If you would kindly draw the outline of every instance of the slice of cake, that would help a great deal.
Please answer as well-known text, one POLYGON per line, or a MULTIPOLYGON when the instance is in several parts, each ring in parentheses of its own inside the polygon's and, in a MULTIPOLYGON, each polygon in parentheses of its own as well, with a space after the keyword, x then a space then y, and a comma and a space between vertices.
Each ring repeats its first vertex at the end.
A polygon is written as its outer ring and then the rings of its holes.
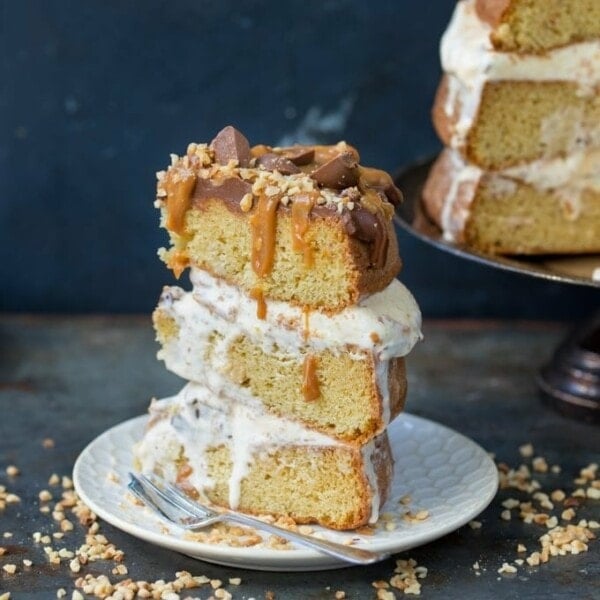
POLYGON ((400 270, 400 261, 392 223, 393 205, 402 198, 387 173, 360 166, 357 150, 343 142, 333 146, 298 146, 287 148, 273 148, 262 145, 251 148, 243 135, 232 127, 225 127, 210 144, 190 144, 184 157, 172 156, 172 164, 166 171, 158 173, 157 206, 161 209, 163 226, 169 231, 172 247, 161 252, 161 257, 178 276, 188 265, 195 266, 244 289, 247 294, 291 302, 300 306, 335 311, 358 301, 362 296, 381 290, 391 282, 400 270))
POLYGON ((190 383, 176 397, 155 402, 150 409, 150 424, 142 442, 136 448, 137 467, 145 472, 155 472, 167 480, 175 482, 190 495, 220 506, 229 507, 249 513, 291 517, 298 523, 316 523, 335 529, 352 529, 376 520, 379 508, 386 499, 391 481, 392 465, 389 444, 385 434, 360 447, 342 443, 322 434, 304 428, 296 423, 267 414, 258 407, 251 407, 207 390, 204 386, 190 383))
POLYGON ((600 195, 600 25, 582 25, 587 17, 597 15, 599 7, 589 2, 532 0, 460 0, 440 46, 444 73, 433 107, 433 121, 440 138, 451 151, 444 154, 433 168, 424 192, 425 209, 442 228, 447 239, 466 243, 483 252, 517 254, 596 252, 600 250, 600 231, 597 207, 600 195))
POLYGON ((391 484, 392 458, 385 428, 403 408, 406 392, 405 356, 420 337, 420 312, 410 293, 395 277, 401 265, 392 221, 393 204, 402 198, 386 173, 358 165, 358 152, 343 142, 332 146, 252 147, 238 130, 226 126, 210 144, 191 144, 183 157, 174 156, 171 167, 158 175, 158 205, 173 246, 160 254, 177 275, 190 266, 191 292, 175 286, 165 288, 153 317, 161 348, 159 356, 170 370, 190 381, 179 394, 152 405, 148 429, 134 452, 140 469, 156 472, 207 502, 251 513, 291 517, 299 523, 317 523, 336 529, 356 528, 376 521, 391 484))
POLYGON ((239 289, 203 271, 192 269, 193 293, 174 287, 165 288, 154 315, 154 323, 162 348, 158 355, 170 370, 185 379, 202 382, 216 393, 222 390, 241 401, 255 399, 260 401, 265 409, 280 416, 301 421, 304 425, 349 442, 364 443, 380 432, 402 410, 406 392, 404 359, 420 336, 420 314, 413 297, 399 281, 393 281, 388 287, 333 315, 314 310, 309 316, 299 308, 282 301, 269 301, 264 320, 256 316, 255 302, 239 289))

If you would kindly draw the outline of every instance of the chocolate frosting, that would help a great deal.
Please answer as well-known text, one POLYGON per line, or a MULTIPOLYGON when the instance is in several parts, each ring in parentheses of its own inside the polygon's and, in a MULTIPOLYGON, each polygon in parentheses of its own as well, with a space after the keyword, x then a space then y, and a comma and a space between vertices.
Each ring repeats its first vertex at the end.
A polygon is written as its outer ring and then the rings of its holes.
POLYGON ((252 186, 246 182, 237 177, 225 179, 221 184, 213 184, 210 180, 206 179, 198 178, 192 194, 192 200, 196 205, 206 199, 215 198, 220 199, 236 207, 239 207, 239 203, 246 194, 252 192, 252 186))
POLYGON ((384 221, 379 213, 373 213, 362 207, 358 207, 350 211, 345 209, 342 213, 342 222, 349 236, 354 237, 369 244, 371 248, 370 255, 371 263, 380 269, 385 265, 389 243, 389 239, 388 230, 384 221))

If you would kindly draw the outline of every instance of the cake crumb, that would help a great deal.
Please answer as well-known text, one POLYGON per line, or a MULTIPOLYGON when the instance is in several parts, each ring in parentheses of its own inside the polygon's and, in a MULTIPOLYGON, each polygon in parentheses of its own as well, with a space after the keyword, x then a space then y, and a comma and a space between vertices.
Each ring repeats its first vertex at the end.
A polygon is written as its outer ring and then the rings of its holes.
POLYGON ((23 559, 23 565, 26 567, 31 567, 33 563, 31 560, 27 559, 23 559))
POLYGON ((40 491, 38 496, 40 501, 45 502, 51 501, 53 498, 52 494, 47 490, 46 491, 45 489, 40 491))
POLYGON ((14 564, 11 563, 3 565, 2 569, 7 573, 10 574, 14 574, 17 570, 17 566, 14 564))
POLYGON ((45 449, 49 449, 54 448, 55 444, 54 440, 51 438, 44 438, 42 441, 42 445, 45 449))
POLYGON ((479 521, 475 520, 471 520, 468 524, 470 528, 474 530, 479 529, 482 527, 482 523, 479 521))
POLYGON ((561 519, 568 521, 572 520, 576 515, 576 512, 572 509, 574 508, 568 508, 564 510, 563 510, 561 514, 561 519))
POLYGON ((598 500, 600 499, 600 489, 598 489, 594 487, 588 487, 586 490, 586 496, 591 499, 598 500))
POLYGON ((15 477, 19 475, 20 471, 18 467, 14 465, 10 465, 6 467, 6 474, 10 477, 15 477))
POLYGON ((531 443, 527 443, 519 447, 519 451, 520 455, 524 458, 529 458, 533 456, 534 452, 534 448, 532 444, 531 443))
POLYGON ((235 577, 233 578, 229 578, 228 580, 231 585, 239 586, 241 583, 241 578, 239 577, 235 577))
POLYGON ((500 574, 513 574, 517 572, 517 568, 514 566, 506 562, 505 561, 502 565, 497 571, 500 574))
POLYGON ((511 514, 509 510, 507 509, 506 509, 502 511, 500 515, 501 518, 506 521, 510 521, 511 519, 511 514))
POLYGON ((335 600, 344 600, 346 599, 346 595, 345 591, 344 591, 339 590, 335 592, 335 600))
POLYGON ((527 551, 527 550, 526 546, 520 543, 517 546, 517 552, 519 553, 523 553, 527 551))

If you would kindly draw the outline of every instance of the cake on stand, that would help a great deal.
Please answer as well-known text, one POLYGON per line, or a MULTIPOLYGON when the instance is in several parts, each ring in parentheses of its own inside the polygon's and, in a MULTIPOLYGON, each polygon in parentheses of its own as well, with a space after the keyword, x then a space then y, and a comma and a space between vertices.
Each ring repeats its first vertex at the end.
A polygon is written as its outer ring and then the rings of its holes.
MULTIPOLYGON (((404 202, 397 206, 395 218, 398 225, 421 240, 441 250, 462 258, 474 261, 487 266, 551 281, 556 283, 594 287, 598 289, 600 299, 600 255, 570 256, 510 257, 488 255, 444 239, 441 231, 428 217, 422 208, 421 193, 434 158, 413 165, 403 170, 396 176, 395 181, 404 194, 404 202)), ((600 423, 600 310, 590 318, 575 328, 559 346, 550 362, 538 371, 537 381, 546 401, 565 415, 600 423)))

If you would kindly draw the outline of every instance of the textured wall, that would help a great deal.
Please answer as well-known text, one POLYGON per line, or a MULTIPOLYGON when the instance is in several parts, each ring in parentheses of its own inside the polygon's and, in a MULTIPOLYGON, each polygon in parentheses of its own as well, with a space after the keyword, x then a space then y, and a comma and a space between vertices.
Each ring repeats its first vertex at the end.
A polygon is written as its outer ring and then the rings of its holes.
MULTIPOLYGON (((177 0, 54 2, 1 2, 0 191, 1 310, 54 311, 150 311, 163 284, 173 281, 154 255, 165 239, 152 206, 155 171, 167 164, 169 151, 183 151, 189 140, 208 140, 226 123, 236 124, 252 142, 331 141, 343 138, 359 147, 364 162, 392 170, 439 149, 428 118, 439 74, 437 46, 453 5, 451 0, 410 1, 392 0, 219 1, 177 0)), ((597 291, 548 284, 494 271, 445 255, 401 233, 401 247, 406 266, 403 277, 418 298, 426 315, 578 316, 599 303, 597 291)))

